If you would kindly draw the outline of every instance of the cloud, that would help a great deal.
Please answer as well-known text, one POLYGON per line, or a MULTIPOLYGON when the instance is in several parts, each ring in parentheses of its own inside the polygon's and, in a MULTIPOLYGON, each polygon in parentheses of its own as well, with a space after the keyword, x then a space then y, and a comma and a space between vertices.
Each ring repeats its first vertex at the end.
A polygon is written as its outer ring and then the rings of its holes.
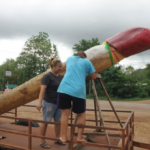
POLYGON ((21 52, 24 42, 23 40, 0 40, 0 65, 6 61, 6 59, 16 59, 16 57, 18 57, 20 52, 21 52))
MULTIPOLYGON (((0 40, 18 40, 22 39, 22 40, 30 38, 33 35, 38 35, 38 32, 47 32, 49 35, 51 40, 57 43, 63 43, 63 48, 70 49, 70 52, 74 44, 79 42, 81 39, 85 39, 89 40, 97 37, 101 43, 110 37, 122 31, 132 27, 140 26, 150 28, 150 22, 149 18, 150 10, 149 8, 150 4, 149 0, 112 0, 114 1, 106 0, 70 0, 50 0, 32 0, 28 1, 24 0, 12 0, 14 1, 6 0, 0 0, 1 5, 0 6, 0 40)), ((149 53, 148 51, 148 55, 142 54, 142 58, 138 57, 134 58, 141 60, 144 58, 148 58, 149 53)))

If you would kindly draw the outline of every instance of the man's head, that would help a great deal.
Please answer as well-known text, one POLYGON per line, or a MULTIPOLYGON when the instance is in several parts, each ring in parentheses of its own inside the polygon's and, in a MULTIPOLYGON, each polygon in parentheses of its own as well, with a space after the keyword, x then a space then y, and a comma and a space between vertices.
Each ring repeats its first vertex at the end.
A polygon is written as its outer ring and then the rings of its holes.
POLYGON ((85 53, 83 52, 85 51, 81 51, 77 53, 77 57, 78 56, 82 58, 86 58, 87 57, 85 53))

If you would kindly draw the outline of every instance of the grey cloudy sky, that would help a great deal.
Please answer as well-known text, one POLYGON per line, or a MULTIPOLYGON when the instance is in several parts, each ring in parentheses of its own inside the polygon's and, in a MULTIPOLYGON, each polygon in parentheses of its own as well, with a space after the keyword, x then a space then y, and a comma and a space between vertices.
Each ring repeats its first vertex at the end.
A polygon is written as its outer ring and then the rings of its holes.
MULTIPOLYGON (((97 37, 101 43, 110 37, 122 31, 130 28, 139 26, 143 27, 150 28, 150 7, 150 0, 0 0, 0 65, 8 58, 16 58, 20 53, 25 42, 29 38, 33 35, 38 35, 39 32, 47 32, 49 35, 52 42, 58 46, 59 53, 62 60, 65 61, 67 57, 73 53, 72 48, 74 44, 79 42, 81 39, 85 39, 89 40, 97 37)), ((136 68, 140 68, 144 67, 148 63, 150 63, 149 54, 150 56, 150 50, 130 57, 123 60, 120 64, 127 66, 127 65, 131 65, 136 68)))

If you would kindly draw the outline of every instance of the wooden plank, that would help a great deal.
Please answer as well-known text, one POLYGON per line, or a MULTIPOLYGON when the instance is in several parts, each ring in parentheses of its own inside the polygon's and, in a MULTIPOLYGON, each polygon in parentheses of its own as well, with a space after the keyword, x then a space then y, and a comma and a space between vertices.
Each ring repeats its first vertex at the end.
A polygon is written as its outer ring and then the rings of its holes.
POLYGON ((110 105, 113 110, 114 113, 121 127, 123 127, 123 126, 120 120, 116 111, 114 107, 108 94, 106 90, 102 81, 101 82, 101 78, 99 78, 99 81, 102 87, 107 98, 110 105))
MULTIPOLYGON (((96 90, 94 81, 92 78, 92 86, 94 98, 96 102, 99 114, 100 117, 102 122, 102 124, 105 128, 105 123, 103 117, 99 103, 96 90)), ((105 134, 106 134, 106 138, 109 145, 111 145, 108 134, 107 130, 104 130, 105 134)), ((111 150, 111 148, 108 149, 111 150)))

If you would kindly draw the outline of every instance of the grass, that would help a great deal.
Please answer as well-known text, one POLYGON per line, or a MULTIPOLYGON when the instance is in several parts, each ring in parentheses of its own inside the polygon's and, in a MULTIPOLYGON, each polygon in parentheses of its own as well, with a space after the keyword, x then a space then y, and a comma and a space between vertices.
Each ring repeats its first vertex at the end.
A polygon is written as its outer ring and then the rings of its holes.
MULTIPOLYGON (((126 98, 122 99, 124 98, 115 97, 111 97, 109 98, 113 101, 139 101, 146 100, 150 100, 150 97, 142 98, 138 97, 130 98, 126 98)), ((99 95, 98 99, 101 100, 107 100, 107 97, 106 96, 102 96, 100 97, 99 95)), ((89 99, 93 99, 93 95, 87 95, 86 98, 89 99)))

